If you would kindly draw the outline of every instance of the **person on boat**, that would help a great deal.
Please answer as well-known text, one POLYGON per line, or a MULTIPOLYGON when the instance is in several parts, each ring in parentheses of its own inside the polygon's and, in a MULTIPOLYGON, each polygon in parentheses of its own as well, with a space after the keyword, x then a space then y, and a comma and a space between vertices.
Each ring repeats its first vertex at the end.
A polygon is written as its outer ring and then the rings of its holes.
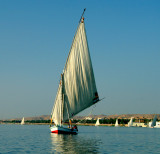
POLYGON ((72 128, 72 123, 70 119, 69 120, 68 126, 69 124, 68 128, 72 128))
POLYGON ((76 125, 75 125, 71 128, 74 130, 75 128, 78 132, 78 129, 76 125))

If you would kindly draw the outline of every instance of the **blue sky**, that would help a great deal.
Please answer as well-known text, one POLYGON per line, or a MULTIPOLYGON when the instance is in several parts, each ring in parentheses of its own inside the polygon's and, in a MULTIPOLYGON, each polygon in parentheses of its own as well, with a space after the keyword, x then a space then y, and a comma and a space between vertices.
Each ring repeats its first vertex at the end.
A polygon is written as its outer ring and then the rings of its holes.
MULTIPOLYGON (((93 114, 108 114, 152 113, 159 113, 160 105, 160 50, 160 1, 140 0, 121 0, 83 1, 64 1, 66 0, 54 1, 50 0, 44 1, 39 0, 29 1, 25 0, 5 1, 0 0, 0 4, 0 119, 35 116, 50 114, 52 109, 58 85, 59 79, 67 57, 77 25, 84 8, 86 8, 85 21, 87 35, 95 76, 98 91, 101 98, 105 97, 105 99, 97 104, 93 111, 93 114)), ((81 114, 89 114, 92 109, 91 107, 81 114)))

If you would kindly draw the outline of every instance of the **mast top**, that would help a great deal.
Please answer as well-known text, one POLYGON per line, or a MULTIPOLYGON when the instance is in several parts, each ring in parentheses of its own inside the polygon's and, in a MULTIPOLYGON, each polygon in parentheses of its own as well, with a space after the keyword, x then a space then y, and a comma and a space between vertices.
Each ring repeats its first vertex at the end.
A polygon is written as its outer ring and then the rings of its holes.
POLYGON ((83 16, 86 10, 86 8, 85 8, 81 16, 79 23, 82 22, 83 24, 84 20, 84 17, 83 16))

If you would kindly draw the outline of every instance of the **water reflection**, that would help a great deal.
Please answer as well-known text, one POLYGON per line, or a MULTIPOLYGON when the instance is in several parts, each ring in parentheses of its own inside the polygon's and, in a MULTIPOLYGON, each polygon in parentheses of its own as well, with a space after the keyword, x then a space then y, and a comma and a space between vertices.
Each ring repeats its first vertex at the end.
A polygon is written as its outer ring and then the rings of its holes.
POLYGON ((87 153, 99 153, 98 146, 100 142, 97 140, 93 138, 87 138, 82 136, 76 135, 71 135, 57 134, 53 134, 51 133, 52 150, 53 153, 65 153, 69 154, 70 153, 74 154, 87 153))

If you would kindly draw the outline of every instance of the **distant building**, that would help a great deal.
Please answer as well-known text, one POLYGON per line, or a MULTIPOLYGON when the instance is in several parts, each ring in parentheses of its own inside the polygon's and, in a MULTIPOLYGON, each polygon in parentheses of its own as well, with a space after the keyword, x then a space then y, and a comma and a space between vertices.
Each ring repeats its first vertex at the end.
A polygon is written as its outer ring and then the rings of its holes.
POLYGON ((148 126, 144 123, 137 122, 133 122, 132 126, 135 127, 146 127, 148 126))
POLYGON ((135 122, 139 123, 137 122, 141 123, 144 123, 144 120, 142 119, 135 119, 135 122))
POLYGON ((92 120, 92 118, 90 117, 85 117, 85 120, 92 120))

